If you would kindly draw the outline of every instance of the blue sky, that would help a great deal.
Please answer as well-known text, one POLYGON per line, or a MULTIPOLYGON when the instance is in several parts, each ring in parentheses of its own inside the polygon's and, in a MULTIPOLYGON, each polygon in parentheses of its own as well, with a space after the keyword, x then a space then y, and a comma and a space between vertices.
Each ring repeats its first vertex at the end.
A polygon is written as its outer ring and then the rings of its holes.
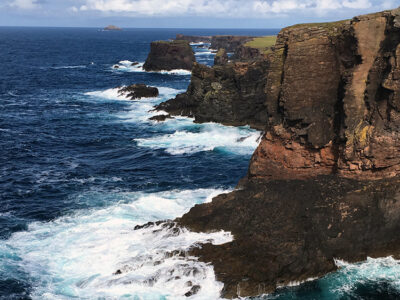
POLYGON ((105 0, 0 0, 0 26, 57 26, 102 27, 108 24, 113 24, 123 27, 190 28, 279 28, 297 23, 329 21, 350 18, 356 15, 393 8, 400 6, 400 0, 260 0, 105 0))

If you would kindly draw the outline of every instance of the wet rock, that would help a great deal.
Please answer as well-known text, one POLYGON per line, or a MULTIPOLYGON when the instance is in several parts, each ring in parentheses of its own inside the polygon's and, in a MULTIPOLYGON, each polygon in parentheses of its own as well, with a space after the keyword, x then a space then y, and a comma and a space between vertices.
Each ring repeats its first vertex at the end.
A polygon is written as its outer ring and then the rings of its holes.
POLYGON ((193 287, 186 293, 185 294, 186 297, 190 297, 196 294, 200 291, 201 287, 198 285, 193 285, 195 286, 191 286, 193 287))
POLYGON ((195 61, 195 56, 193 51, 191 47, 187 41, 181 40, 176 40, 174 41, 157 41, 151 43, 151 49, 143 68, 146 71, 160 71, 164 70, 168 71, 178 69, 191 70, 195 61))
POLYGON ((157 115, 150 118, 148 119, 150 120, 159 122, 163 122, 167 120, 168 119, 173 119, 173 118, 170 114, 166 115, 165 114, 163 115, 157 115))
POLYGON ((118 93, 131 99, 131 100, 143 98, 156 97, 159 95, 159 90, 155 87, 151 87, 144 84, 134 84, 129 86, 125 87, 119 89, 118 93))
POLYGON ((131 66, 136 66, 140 63, 138 62, 133 62, 132 61, 131 66))

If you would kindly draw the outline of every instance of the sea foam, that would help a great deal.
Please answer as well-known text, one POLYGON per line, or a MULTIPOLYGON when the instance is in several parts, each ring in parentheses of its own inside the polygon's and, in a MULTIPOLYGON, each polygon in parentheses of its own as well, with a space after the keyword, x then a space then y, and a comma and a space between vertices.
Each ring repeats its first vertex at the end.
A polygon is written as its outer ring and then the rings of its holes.
MULTIPOLYGON (((123 60, 116 64, 112 66, 113 71, 134 72, 148 72, 143 69, 143 67, 144 63, 142 62, 132 66, 132 62, 128 60, 123 60)), ((178 75, 191 75, 191 71, 186 70, 182 69, 175 69, 177 70, 173 70, 167 71, 168 70, 154 71, 150 71, 147 73, 157 73, 161 74, 178 75)))
MULTIPOLYGON (((217 299, 222 288, 222 284, 216 281, 212 266, 198 261, 197 258, 187 255, 187 251, 195 244, 207 242, 218 244, 230 242, 233 238, 231 234, 223 231, 208 234, 191 232, 186 229, 177 227, 172 223, 165 223, 134 230, 135 226, 146 222, 173 218, 182 215, 194 204, 209 201, 211 197, 225 191, 216 189, 199 189, 151 193, 127 193, 115 194, 120 203, 105 208, 81 211, 69 216, 65 216, 50 222, 39 222, 31 223, 27 231, 15 233, 7 241, 0 243, 0 274, 5 274, 10 267, 17 268, 29 276, 32 287, 31 298, 36 299, 68 299, 72 298, 97 299, 101 298, 114 299, 118 298, 139 299, 185 299, 185 293, 189 292, 194 285, 201 289, 190 299, 217 299)), ((96 201, 96 197, 113 197, 102 193, 87 193, 82 197, 92 197, 89 201, 96 201)))

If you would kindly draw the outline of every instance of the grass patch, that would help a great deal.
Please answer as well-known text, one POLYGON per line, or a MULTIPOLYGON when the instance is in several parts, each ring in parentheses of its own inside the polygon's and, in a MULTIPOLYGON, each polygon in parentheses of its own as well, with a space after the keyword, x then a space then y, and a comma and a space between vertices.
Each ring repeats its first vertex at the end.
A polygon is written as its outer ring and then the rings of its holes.
POLYGON ((244 44, 244 46, 257 49, 264 50, 267 48, 269 48, 275 45, 277 37, 278 36, 266 36, 264 37, 258 37, 244 44))

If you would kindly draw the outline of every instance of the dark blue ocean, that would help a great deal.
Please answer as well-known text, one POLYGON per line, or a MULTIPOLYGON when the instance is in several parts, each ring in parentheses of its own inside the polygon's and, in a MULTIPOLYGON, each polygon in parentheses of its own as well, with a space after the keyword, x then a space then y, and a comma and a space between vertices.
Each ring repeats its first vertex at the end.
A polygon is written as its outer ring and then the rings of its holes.
MULTIPOLYGON (((197 35, 233 34, 240 35, 275 35, 278 30, 236 30, 128 29, 118 32, 109 32, 91 28, 0 28, 0 299, 187 299, 184 295, 195 285, 200 285, 200 291, 190 299, 217 299, 222 286, 215 278, 212 266, 198 262, 195 258, 176 255, 176 251, 185 252, 192 244, 208 241, 218 244, 232 240, 230 233, 197 234, 186 231, 172 232, 167 228, 132 230, 137 224, 179 217, 196 204, 208 201, 215 195, 232 190, 240 178, 245 175, 251 155, 257 146, 260 133, 246 127, 234 128, 212 123, 194 124, 190 118, 176 118, 163 123, 149 122, 153 106, 187 89, 191 73, 180 70, 154 73, 144 73, 140 66, 146 59, 151 41, 173 38, 177 33, 197 35), (160 97, 131 101, 118 94, 118 87, 134 83, 144 83, 160 88, 160 97), (131 66, 132 62, 140 62, 137 66, 131 66)), ((324 278, 293 287, 284 288, 264 299, 399 299, 400 263, 392 258, 372 259, 356 265, 338 261, 341 270, 324 278)), ((213 65, 213 55, 209 50, 193 45, 198 63, 213 65)))

